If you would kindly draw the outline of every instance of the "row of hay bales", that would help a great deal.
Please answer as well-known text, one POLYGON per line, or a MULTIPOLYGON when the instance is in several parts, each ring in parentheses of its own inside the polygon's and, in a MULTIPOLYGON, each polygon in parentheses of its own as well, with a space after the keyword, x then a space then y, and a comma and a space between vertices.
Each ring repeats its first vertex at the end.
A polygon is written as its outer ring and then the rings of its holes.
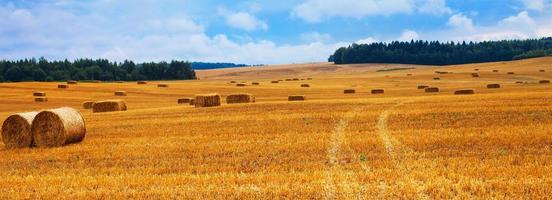
POLYGON ((48 102, 48 98, 46 97, 46 93, 44 92, 39 91, 35 91, 34 93, 33 91, 34 102, 40 102, 38 103, 48 102))
MULTIPOLYGON (((218 93, 214 93, 212 94, 208 94, 196 95, 195 98, 188 98, 190 97, 182 98, 178 99, 177 102, 179 104, 187 104, 192 105, 196 107, 211 107, 220 106, 221 104, 221 95, 217 94, 218 93)), ((235 94, 231 94, 226 97, 226 104, 248 103, 252 103, 256 102, 255 98, 256 97, 251 94, 245 93, 239 93, 235 94)))
POLYGON ((84 139, 86 132, 85 121, 81 114, 75 109, 67 107, 60 108, 35 112, 17 113, 10 116, 2 123, 2 139, 7 149, 31 147, 55 147, 80 142, 84 139))

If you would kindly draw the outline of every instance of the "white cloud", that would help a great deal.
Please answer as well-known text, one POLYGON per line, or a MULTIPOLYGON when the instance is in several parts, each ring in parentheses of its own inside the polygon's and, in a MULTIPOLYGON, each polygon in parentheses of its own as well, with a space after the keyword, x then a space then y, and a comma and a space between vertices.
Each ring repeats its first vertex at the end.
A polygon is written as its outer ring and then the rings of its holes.
POLYGON ((225 17, 226 23, 228 26, 239 29, 247 31, 265 30, 269 29, 267 23, 259 19, 255 16, 249 13, 245 12, 233 12, 221 7, 220 9, 219 7, 219 14, 225 17))
POLYGON ((531 10, 542 11, 548 8, 552 8, 552 0, 521 0, 524 5, 526 9, 531 10))
POLYGON ((405 30, 398 39, 399 41, 403 41, 418 40, 419 38, 419 34, 417 32, 410 30, 405 30))
POLYGON ((310 42, 327 42, 331 40, 331 35, 327 34, 320 33, 316 32, 310 32, 308 33, 304 33, 300 36, 303 41, 310 42))
POLYGON ((423 13, 427 13, 437 15, 444 14, 448 14, 452 13, 452 11, 446 4, 445 0, 420 0, 418 10, 423 13))
POLYGON ((472 19, 460 13, 459 13, 450 17, 447 24, 448 25, 455 28, 460 29, 473 30, 473 23, 472 19))

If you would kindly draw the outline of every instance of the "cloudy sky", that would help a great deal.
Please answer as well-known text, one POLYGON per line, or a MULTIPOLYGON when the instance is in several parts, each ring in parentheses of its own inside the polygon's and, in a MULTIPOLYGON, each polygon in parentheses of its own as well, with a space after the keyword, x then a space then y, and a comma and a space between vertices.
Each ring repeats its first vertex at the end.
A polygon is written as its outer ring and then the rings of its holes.
POLYGON ((251 64, 273 64, 315 62, 324 61, 338 47, 354 43, 368 43, 378 41, 407 40, 416 39, 450 41, 475 41, 505 39, 536 38, 552 35, 552 0, 264 0, 260 1, 238 0, 0 0, 0 59, 16 59, 42 56, 49 59, 106 58, 119 61, 126 59, 138 61, 156 61, 177 59, 193 61, 228 62, 251 64))

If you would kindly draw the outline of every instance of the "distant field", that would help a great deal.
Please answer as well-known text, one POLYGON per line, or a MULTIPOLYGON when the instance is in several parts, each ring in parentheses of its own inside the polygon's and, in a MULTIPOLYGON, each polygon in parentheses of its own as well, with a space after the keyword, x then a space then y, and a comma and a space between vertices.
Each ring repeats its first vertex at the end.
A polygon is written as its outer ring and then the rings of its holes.
POLYGON ((397 198, 420 199, 545 199, 552 196, 552 84, 539 84, 539 80, 552 80, 552 57, 527 60, 442 67, 406 65, 336 65, 325 63, 196 71, 201 80, 150 82, 145 86, 134 83, 80 83, 67 89, 56 89, 57 83, 0 83, 0 120, 4 121, 12 113, 68 106, 78 108, 86 119, 87 133, 84 142, 57 148, 8 150, 0 143, 0 199, 78 199, 151 198, 248 199, 271 198, 304 199, 392 199, 397 198), (257 103, 205 108, 176 104, 178 98, 213 92, 223 95, 245 92, 256 96, 257 103), (96 114, 82 108, 82 101, 124 98, 130 110, 123 112, 96 114), (34 91, 46 92, 49 102, 35 103, 32 96, 34 91), (306 95, 307 102, 287 102, 288 95, 306 95), (475 95, 452 95, 458 89, 474 89, 475 95), (438 87, 439 93, 425 93, 418 85, 438 87), (487 84, 500 83, 501 89, 486 89, 487 84), (370 93, 372 89, 384 89, 386 94, 374 95, 370 93), (229 81, 246 82, 247 87, 237 87, 229 81), (113 91, 126 90, 127 96, 114 96, 113 91), (346 88, 355 88, 356 94, 342 94, 346 88), (297 81, 270 82, 293 78, 306 79, 297 81), (158 88, 156 83, 167 83, 169 88, 158 88), (454 72, 436 75, 435 71, 454 72), (310 84, 309 88, 299 87, 304 83, 310 84), (478 68, 479 78, 472 77, 478 68), (250 82, 260 82, 259 86, 252 86, 250 82))

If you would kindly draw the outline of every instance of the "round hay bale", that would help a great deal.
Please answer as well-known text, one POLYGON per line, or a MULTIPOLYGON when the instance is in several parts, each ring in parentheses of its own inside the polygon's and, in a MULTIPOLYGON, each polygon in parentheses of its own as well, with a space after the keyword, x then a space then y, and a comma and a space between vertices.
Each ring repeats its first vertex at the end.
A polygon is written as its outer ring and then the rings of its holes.
POLYGON ((77 84, 77 81, 75 80, 69 80, 68 79, 67 84, 77 84))
POLYGON ((494 70, 491 72, 495 72, 495 73, 500 71, 498 70, 494 70))
POLYGON ((33 100, 36 102, 48 102, 48 98, 46 97, 37 97, 33 100))
POLYGON ((417 88, 420 89, 424 89, 430 87, 426 85, 418 85, 417 88))
POLYGON ((221 96, 218 94, 205 94, 203 95, 196 95, 195 99, 194 104, 196 108, 203 107, 213 107, 220 106, 221 104, 221 96))
POLYGON ((456 95, 468 95, 475 94, 475 91, 471 89, 465 89, 461 90, 457 90, 453 93, 456 95))
POLYGON ((514 83, 519 84, 523 84, 525 82, 521 81, 517 81, 514 83))
POLYGON ((33 92, 33 96, 38 97, 42 97, 46 96, 46 93, 44 92, 35 91, 37 92, 33 92))
POLYGON ((148 83, 145 81, 138 81, 137 84, 142 85, 144 85, 148 83))
POLYGON ((253 95, 245 93, 241 93, 239 94, 231 94, 226 97, 226 103, 230 104, 241 103, 253 103, 255 102, 255 98, 253 95))
POLYGON ((344 92, 344 94, 355 94, 356 92, 356 90, 354 89, 345 89, 344 92))
POLYGON ((84 102, 83 103, 83 108, 86 109, 92 109, 95 102, 91 101, 86 101, 84 102))
POLYGON ((478 71, 480 70, 476 68, 475 70, 474 68, 474 71, 478 71))
POLYGON ((501 85, 499 84, 488 84, 487 87, 489 89, 496 89, 501 88, 501 85))
POLYGON ((301 79, 297 78, 294 78, 291 80, 295 81, 299 81, 301 79))
POLYGON ((407 74, 407 76, 412 76, 412 74, 407 74))
POLYGON ((427 93, 436 93, 440 91, 439 88, 435 87, 428 87, 423 90, 427 93))
POLYGON ((65 89, 69 88, 69 86, 65 84, 60 84, 56 87, 60 89, 65 89))
POLYGON ((292 79, 285 79, 285 81, 292 81, 292 79))
POLYGON ((308 84, 301 84, 301 87, 310 87, 310 85, 308 84))
POLYGON ((244 87, 247 85, 244 83, 239 83, 235 85, 238 87, 244 87))
POLYGON ((279 81, 271 81, 271 83, 279 83, 279 81))
POLYGON ((192 99, 192 98, 187 97, 185 98, 181 98, 177 100, 177 103, 180 104, 190 104, 190 103, 192 99))
POLYGON ((121 100, 108 100, 104 101, 94 102, 92 109, 94 113, 108 112, 125 111, 127 110, 127 107, 125 101, 121 100))
POLYGON ((472 73, 472 75, 471 73, 472 77, 476 78, 480 77, 479 73, 472 73))
POLYGON ((20 113, 14 114, 10 116, 3 122, 2 129, 2 139, 4 143, 6 148, 10 149, 27 147, 31 147, 32 143, 32 139, 31 126, 34 119, 38 112, 27 112, 25 113, 20 113))
POLYGON ((258 82, 252 82, 252 85, 260 85, 260 83, 258 82))
POLYGON ((195 104, 195 99, 191 99, 189 103, 190 105, 194 106, 195 104))
POLYGON ((541 80, 540 79, 539 84, 550 84, 550 80, 541 80))
POLYGON ((433 80, 440 80, 440 77, 434 77, 433 80))
POLYGON ((384 94, 384 89, 373 89, 372 91, 371 89, 371 94, 384 94))
POLYGON ((543 69, 542 69, 540 70, 538 71, 540 72, 547 72, 543 69))
POLYGON ((170 87, 166 84, 158 84, 157 86, 160 88, 165 88, 170 87))
POLYGON ((236 83, 236 81, 230 81, 230 83, 236 83))
POLYGON ((309 77, 308 79, 307 77, 307 80, 311 80, 313 79, 309 77))
POLYGON ((31 130, 33 138, 34 145, 38 147, 55 147, 80 142, 84 139, 86 132, 85 122, 84 119, 78 111, 72 108, 66 107, 62 108, 47 110, 41 112, 37 114, 33 121, 31 130))
POLYGON ((304 101, 306 100, 306 96, 302 95, 291 95, 293 96, 288 96, 288 101, 304 101))
POLYGON ((127 96, 127 95, 126 91, 115 91, 114 94, 116 96, 127 96))
POLYGON ((302 80, 306 80, 303 78, 299 79, 302 80))
POLYGON ((513 72, 507 72, 508 75, 512 75, 516 73, 513 72))

